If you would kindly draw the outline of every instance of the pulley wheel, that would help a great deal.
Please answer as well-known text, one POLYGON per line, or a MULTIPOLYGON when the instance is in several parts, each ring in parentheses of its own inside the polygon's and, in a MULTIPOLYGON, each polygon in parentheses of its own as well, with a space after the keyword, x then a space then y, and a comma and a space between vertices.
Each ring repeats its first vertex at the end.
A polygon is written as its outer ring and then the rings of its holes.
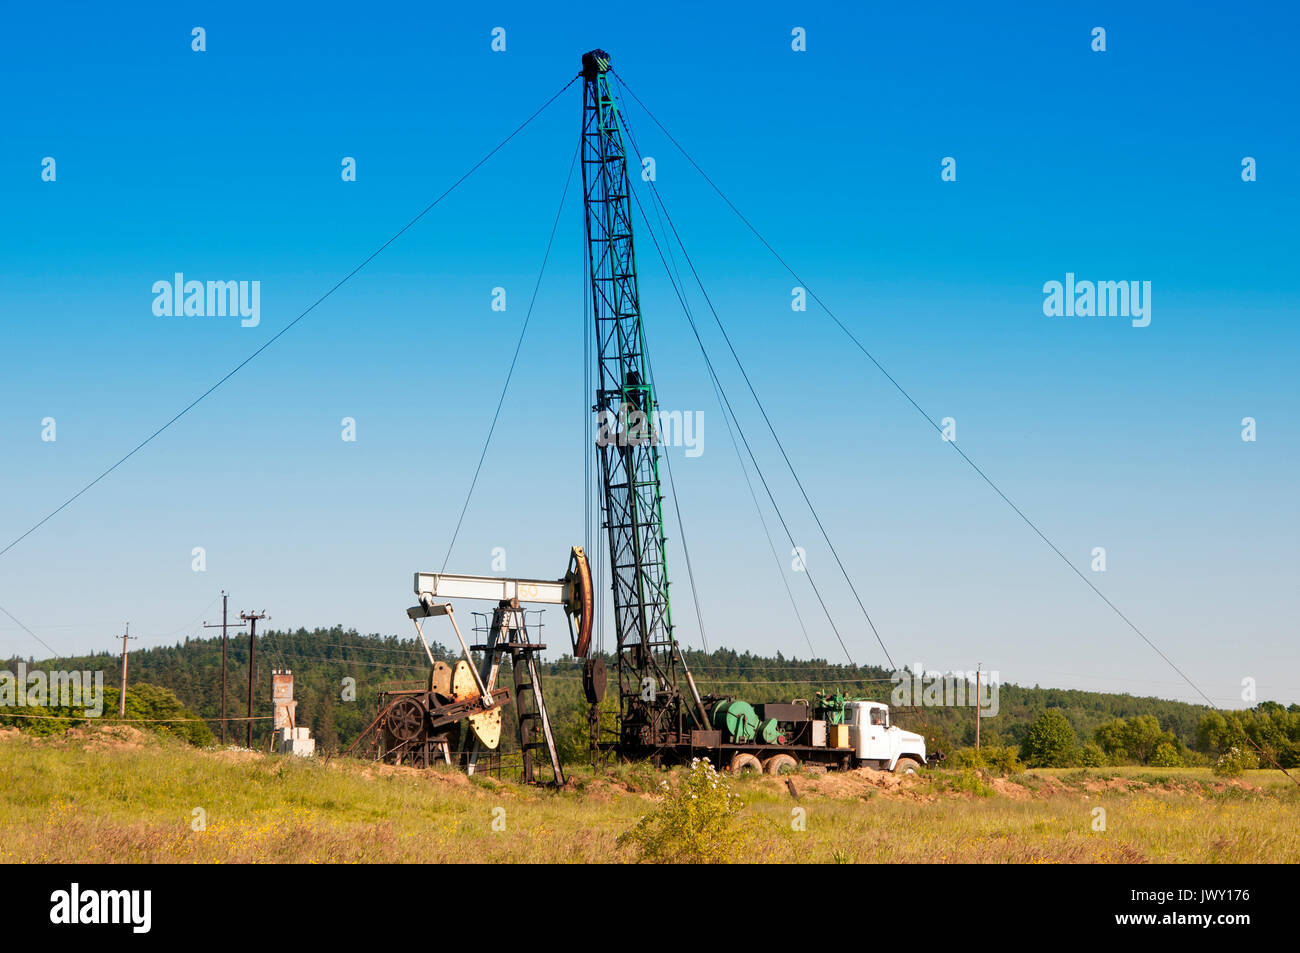
POLYGON ((585 658, 590 650, 593 625, 594 605, 594 587, 589 563, 582 547, 571 548, 570 564, 565 580, 568 584, 568 599, 565 608, 574 624, 574 658, 585 658))
POLYGON ((387 726, 392 735, 399 741, 405 742, 414 740, 424 732, 426 712, 422 704, 414 698, 403 698, 394 703, 388 713, 387 726))

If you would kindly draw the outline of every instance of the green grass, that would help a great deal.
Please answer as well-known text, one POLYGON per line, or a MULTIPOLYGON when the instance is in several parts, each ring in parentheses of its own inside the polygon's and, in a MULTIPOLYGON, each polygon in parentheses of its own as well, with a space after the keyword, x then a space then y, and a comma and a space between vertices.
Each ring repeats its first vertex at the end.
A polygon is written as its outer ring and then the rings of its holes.
MULTIPOLYGON (((635 860, 634 847, 619 847, 616 839, 656 806, 659 775, 646 765, 621 765, 604 775, 574 767, 572 788, 559 793, 486 778, 471 780, 448 768, 421 772, 341 759, 328 763, 232 751, 205 751, 149 735, 139 747, 5 735, 0 742, 6 782, 0 788, 0 862, 618 862, 635 860), (196 807, 206 814, 206 830, 192 830, 196 807)), ((908 780, 899 788, 877 785, 867 776, 795 776, 800 799, 792 799, 782 778, 733 778, 733 788, 768 833, 740 847, 734 861, 893 862, 1300 862, 1300 802, 1296 786, 1276 772, 1248 772, 1247 786, 1222 784, 1205 769, 1106 769, 1090 771, 1034 771, 1019 779, 1002 780, 942 771, 908 780), (1096 806, 1106 810, 1106 832, 1091 830, 1096 806), (793 809, 806 811, 806 831, 792 830, 793 809)))
MULTIPOLYGON (((1064 778, 1069 775, 1085 775, 1093 779, 1123 778, 1151 782, 1193 782, 1210 785, 1222 779, 1215 778, 1209 767, 1169 767, 1155 768, 1139 765, 1128 765, 1093 768, 1033 768, 1031 774, 1046 777, 1064 778)), ((1250 770, 1242 779, 1252 786, 1263 788, 1266 792, 1283 794, 1289 790, 1300 791, 1300 787, 1280 770, 1250 770)), ((1300 780, 1300 771, 1290 770, 1291 777, 1300 780)))

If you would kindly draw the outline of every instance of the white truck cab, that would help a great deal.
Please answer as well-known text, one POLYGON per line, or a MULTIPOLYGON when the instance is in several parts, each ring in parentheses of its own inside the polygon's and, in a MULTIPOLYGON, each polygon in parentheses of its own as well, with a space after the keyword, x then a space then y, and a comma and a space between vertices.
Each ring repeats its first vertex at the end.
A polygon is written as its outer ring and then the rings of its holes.
POLYGON ((903 730, 890 722, 890 713, 887 705, 871 701, 852 701, 845 704, 845 723, 850 727, 850 742, 859 764, 883 770, 912 773, 924 765, 927 759, 924 737, 916 733, 903 730))

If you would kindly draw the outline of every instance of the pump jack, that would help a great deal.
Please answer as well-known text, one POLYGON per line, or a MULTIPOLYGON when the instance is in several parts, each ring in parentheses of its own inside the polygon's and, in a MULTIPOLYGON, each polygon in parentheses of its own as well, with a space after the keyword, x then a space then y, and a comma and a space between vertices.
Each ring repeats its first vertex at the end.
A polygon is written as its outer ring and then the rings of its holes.
MULTIPOLYGON (((439 599, 459 598, 497 601, 485 644, 466 646, 457 626, 456 633, 468 660, 472 650, 484 654, 475 678, 484 697, 489 699, 495 689, 503 657, 510 656, 519 742, 523 763, 523 780, 529 784, 536 780, 533 752, 544 747, 549 755, 553 781, 560 786, 565 783, 535 656, 547 646, 530 638, 522 603, 562 605, 566 610, 575 657, 586 656, 591 640, 594 596, 591 576, 584 549, 572 547, 568 572, 559 580, 527 579, 440 573, 415 573, 414 588, 421 604, 407 611, 413 619, 438 613, 443 607, 450 616, 450 603, 439 603, 439 599)), ((467 769, 473 775, 484 736, 475 730, 475 739, 468 754, 467 769)))

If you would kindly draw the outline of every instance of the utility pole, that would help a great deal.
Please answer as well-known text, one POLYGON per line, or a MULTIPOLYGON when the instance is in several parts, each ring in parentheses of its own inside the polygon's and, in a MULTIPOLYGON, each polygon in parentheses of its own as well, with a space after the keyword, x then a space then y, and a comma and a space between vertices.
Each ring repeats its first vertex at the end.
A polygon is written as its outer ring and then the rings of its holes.
POLYGON ((263 609, 260 613, 241 612, 240 619, 250 623, 250 648, 248 698, 248 716, 246 746, 251 749, 252 743, 255 677, 255 659, 256 621, 269 618, 263 609))
POLYGON ((981 706, 980 685, 982 662, 977 664, 976 683, 976 750, 978 751, 980 747, 980 726, 981 706))
POLYGON ((127 623, 122 637, 122 675, 120 696, 119 703, 119 717, 125 719, 125 705, 127 686, 127 676, 128 650, 127 641, 136 637, 129 637, 129 623, 127 623))
MULTIPOLYGON (((222 630, 222 676, 221 699, 221 743, 224 748, 226 744, 227 722, 227 654, 228 648, 227 615, 228 594, 223 590, 221 594, 223 603, 222 622, 220 626, 222 630)), ((203 628, 217 628, 215 624, 210 625, 204 621, 203 628)), ((242 624, 237 628, 242 628, 242 624)))

